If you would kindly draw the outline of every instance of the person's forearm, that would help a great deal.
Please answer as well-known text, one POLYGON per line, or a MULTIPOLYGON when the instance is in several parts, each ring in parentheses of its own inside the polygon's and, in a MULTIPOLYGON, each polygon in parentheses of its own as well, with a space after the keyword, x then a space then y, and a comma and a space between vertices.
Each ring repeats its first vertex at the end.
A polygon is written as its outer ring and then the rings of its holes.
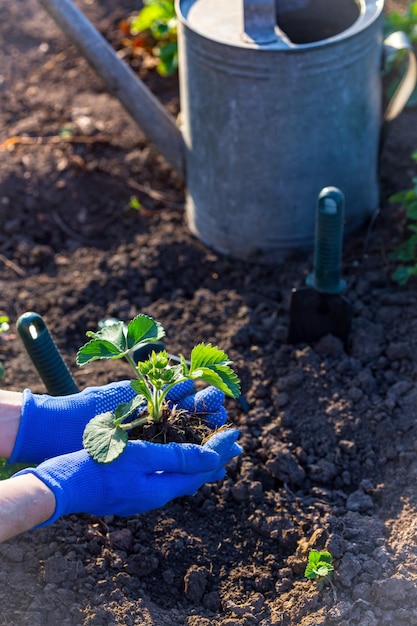
POLYGON ((9 458, 13 450, 14 445, 19 427, 22 404, 23 397, 22 393, 18 392, 4 390, 0 390, 0 457, 9 458))
POLYGON ((56 503, 54 493, 38 478, 32 474, 20 475, 0 482, 0 542, 5 541, 46 521, 52 516, 55 510, 56 503))

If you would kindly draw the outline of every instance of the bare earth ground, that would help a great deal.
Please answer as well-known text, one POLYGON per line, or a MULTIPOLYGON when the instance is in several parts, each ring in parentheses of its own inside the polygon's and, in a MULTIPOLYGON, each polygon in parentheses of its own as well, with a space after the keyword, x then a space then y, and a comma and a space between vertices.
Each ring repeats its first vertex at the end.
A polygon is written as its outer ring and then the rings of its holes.
MULTIPOLYGON (((386 254, 404 238, 404 215, 386 200, 390 194, 410 186, 416 169, 409 156, 417 147, 417 110, 408 110, 393 124, 383 157, 381 174, 382 208, 374 223, 346 241, 343 270, 355 315, 348 349, 330 335, 311 347, 286 343, 290 288, 302 285, 313 256, 295 258, 278 268, 240 262, 214 253, 190 235, 183 218, 184 189, 166 165, 35 0, 0 0, 0 142, 12 137, 30 137, 0 152, 0 314, 8 314, 14 324, 20 314, 31 309, 43 315, 80 387, 107 382, 128 374, 105 363, 76 371, 74 353, 101 318, 112 315, 125 320, 142 311, 161 321, 167 330, 169 351, 188 353, 196 341, 212 341, 224 348, 235 362, 250 409, 246 413, 237 402, 227 402, 231 421, 239 427, 244 453, 230 468, 224 482, 203 487, 195 497, 179 499, 162 509, 127 519, 69 516, 48 528, 32 532, 1 545, 0 624, 19 626, 74 626, 151 625, 224 626, 417 625, 417 504, 416 377, 417 298, 415 283, 401 289, 390 280, 391 265, 386 254), (329 548, 335 559, 334 587, 321 590, 303 577, 307 553, 311 547, 329 548), (78 141, 51 139, 68 125, 78 141), (146 209, 139 213, 127 207, 131 195, 136 195, 146 209)), ((0 338, 0 354, 6 368, 4 388, 45 390, 13 330, 0 338)), ((119 46, 118 21, 138 6, 134 0, 81 0, 77 3, 115 46, 119 46)), ((146 80, 175 114, 178 110, 176 80, 164 81, 145 71, 146 80)))

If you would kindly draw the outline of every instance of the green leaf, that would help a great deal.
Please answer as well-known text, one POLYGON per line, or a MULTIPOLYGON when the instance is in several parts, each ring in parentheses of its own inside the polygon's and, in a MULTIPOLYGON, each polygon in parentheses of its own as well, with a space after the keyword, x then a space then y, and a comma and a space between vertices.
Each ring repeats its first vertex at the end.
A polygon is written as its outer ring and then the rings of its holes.
POLYGON ((139 379, 137 380, 132 380, 131 382, 131 386, 135 393, 145 398, 147 402, 152 402, 152 395, 151 391, 144 380, 139 379))
POLYGON ((316 550, 317 549, 313 549, 309 552, 308 559, 309 564, 311 564, 315 566, 320 560, 320 551, 316 550))
POLYGON ((309 563, 306 567, 304 574, 305 577, 313 580, 317 578, 317 573, 313 564, 309 563))
POLYGON ((319 560, 320 562, 324 562, 330 564, 332 563, 333 558, 331 554, 327 551, 320 551, 319 554, 319 560))
POLYGON ((105 327, 97 332, 88 331, 87 336, 93 338, 78 351, 76 359, 77 364, 81 366, 96 360, 103 359, 116 359, 125 357, 130 350, 136 347, 140 347, 165 336, 165 332, 161 324, 145 314, 141 314, 137 316, 128 324, 127 331, 124 323, 120 321, 105 327))
POLYGON ((147 401, 144 395, 140 394, 135 396, 131 401, 119 404, 116 408, 114 414, 115 419, 119 425, 124 421, 133 413, 138 409, 144 405, 147 401))
POLYGON ((181 353, 179 356, 180 361, 180 365, 182 372, 182 374, 186 377, 190 376, 189 375, 189 367, 187 361, 183 355, 181 353))
POLYGON ((403 287, 407 283, 409 279, 417 274, 417 265, 410 267, 402 266, 396 269, 393 273, 391 277, 396 282, 403 287))
POLYGON ((393 253, 393 257, 398 261, 406 263, 414 260, 416 253, 416 242, 412 241, 410 237, 410 240, 406 242, 397 248, 393 253))
POLYGON ((115 424, 115 415, 111 412, 107 412, 97 416, 88 422, 83 433, 83 445, 92 458, 99 463, 107 464, 118 458, 126 446, 128 440, 128 436, 127 432, 115 424))
POLYGON ((392 195, 388 198, 391 203, 396 203, 405 204, 409 201, 414 199, 415 195, 413 191, 412 190, 408 190, 406 191, 402 191, 392 195))
POLYGON ((175 42, 169 42, 164 45, 162 45, 157 49, 157 53, 160 59, 160 61, 157 67, 158 72, 163 76, 170 76, 176 72, 178 68, 178 48, 176 40, 175 42))
POLYGON ((127 332, 127 345, 129 350, 139 347, 148 343, 162 339, 165 335, 165 331, 162 325, 151 317, 143 314, 140 314, 133 319, 128 325, 127 332))
POLYGON ((406 215, 408 219, 412 220, 416 220, 417 218, 417 199, 414 199, 414 200, 408 203, 407 208, 406 215))
POLYGON ((191 371, 200 367, 220 364, 227 365, 231 363, 226 353, 222 350, 210 343, 207 344, 201 343, 194 347, 191 353, 191 371))
POLYGON ((235 373, 231 369, 224 366, 217 366, 210 368, 200 368, 199 370, 195 370, 191 375, 193 379, 202 381, 209 385, 212 385, 231 397, 236 398, 240 395, 240 388, 238 379, 235 373))
POLYGON ((306 567, 304 575, 309 579, 324 578, 328 576, 334 569, 332 563, 333 557, 329 552, 325 551, 319 551, 314 549, 310 551, 308 558, 308 563, 306 567))
POLYGON ((144 31, 149 30, 158 40, 158 30, 161 24, 166 24, 166 29, 170 27, 169 22, 176 17, 175 9, 173 0, 148 0, 144 2, 145 6, 140 11, 136 17, 132 20, 131 27, 131 33, 134 35, 144 31))
POLYGON ((97 332, 88 331, 87 336, 93 338, 88 343, 81 347, 77 354, 76 361, 77 365, 82 366, 97 359, 113 359, 122 358, 128 352, 123 322, 116 322, 108 326, 97 332))
POLYGON ((329 575, 332 570, 333 572, 333 566, 332 566, 328 564, 319 564, 316 571, 318 576, 321 577, 325 577, 329 575))
POLYGON ((218 388, 229 396, 236 398, 240 395, 240 389, 239 380, 235 372, 228 366, 232 363, 228 358, 227 354, 223 351, 209 343, 207 344, 201 343, 194 347, 191 353, 191 358, 190 373, 193 378, 198 378, 218 388))
POLYGON ((146 30, 151 30, 155 22, 155 21, 159 20, 164 17, 164 11, 162 7, 155 5, 148 5, 143 8, 140 12, 137 17, 132 20, 131 25, 131 33, 134 35, 138 34, 146 30))

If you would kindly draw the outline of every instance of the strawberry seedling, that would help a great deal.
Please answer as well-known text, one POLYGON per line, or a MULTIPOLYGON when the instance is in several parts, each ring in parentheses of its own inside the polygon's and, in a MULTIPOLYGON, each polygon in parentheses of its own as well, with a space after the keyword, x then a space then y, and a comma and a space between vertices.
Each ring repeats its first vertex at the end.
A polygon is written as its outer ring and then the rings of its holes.
POLYGON ((319 551, 314 549, 309 552, 308 561, 304 574, 306 578, 318 581, 320 588, 326 581, 330 581, 330 577, 334 569, 332 562, 333 559, 331 554, 326 551, 319 551))
POLYGON ((123 452, 128 440, 128 431, 150 422, 160 422, 168 418, 171 408, 167 401, 167 394, 177 385, 186 381, 194 381, 199 380, 218 389, 231 397, 236 398, 240 395, 239 379, 230 366, 231 362, 223 351, 209 343, 200 343, 192 349, 190 361, 186 361, 183 355, 179 355, 179 363, 172 364, 166 351, 157 352, 153 351, 147 360, 136 362, 133 356, 135 352, 160 340, 166 335, 162 325, 149 316, 140 314, 127 325, 120 321, 105 327, 97 332, 86 332, 90 340, 79 350, 77 356, 77 364, 81 366, 99 359, 124 359, 130 364, 136 375, 136 379, 131 381, 131 387, 136 394, 130 402, 120 404, 114 412, 108 412, 95 416, 86 426, 83 438, 83 445, 95 461, 108 463, 116 459, 123 452))

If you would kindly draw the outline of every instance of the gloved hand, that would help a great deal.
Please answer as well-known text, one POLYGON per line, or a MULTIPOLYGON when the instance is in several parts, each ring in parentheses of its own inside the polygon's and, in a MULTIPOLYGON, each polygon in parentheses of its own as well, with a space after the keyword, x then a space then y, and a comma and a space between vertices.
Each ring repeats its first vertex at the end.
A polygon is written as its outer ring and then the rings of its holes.
POLYGON ((236 442, 239 432, 233 428, 216 433, 202 446, 191 444, 157 444, 141 441, 128 442, 126 449, 118 459, 109 464, 100 464, 91 459, 88 453, 84 450, 50 459, 35 468, 24 469, 13 476, 32 473, 45 483, 54 493, 56 501, 55 513, 40 526, 47 526, 62 516, 71 513, 85 513, 100 516, 110 514, 121 516, 130 516, 163 506, 170 500, 181 496, 194 494, 204 483, 216 481, 224 477, 225 473, 224 465, 232 458, 241 453, 241 448, 236 442))
MULTIPOLYGON (((20 424, 13 451, 8 463, 20 462, 25 463, 39 463, 49 458, 76 451, 82 448, 82 436, 87 422, 96 415, 113 410, 121 403, 130 401, 136 395, 130 386, 130 381, 125 380, 100 387, 88 387, 79 393, 60 397, 34 394, 28 389, 24 390, 20 424)), ((189 404, 197 412, 201 412, 210 427, 215 428, 226 422, 226 412, 223 406, 224 394, 210 386, 194 395, 195 388, 192 381, 187 381, 174 387, 168 395, 169 401, 181 408, 187 408, 183 403, 189 404)))
POLYGON ((168 395, 169 402, 176 405, 178 409, 182 409, 197 414, 201 419, 205 421, 210 428, 217 429, 226 423, 227 419, 227 414, 223 403, 226 395, 223 392, 212 386, 204 388, 196 393, 192 393, 189 386, 190 381, 175 386, 168 395), (175 393, 181 394, 181 386, 188 384, 188 393, 182 395, 176 400, 173 398, 175 393))

